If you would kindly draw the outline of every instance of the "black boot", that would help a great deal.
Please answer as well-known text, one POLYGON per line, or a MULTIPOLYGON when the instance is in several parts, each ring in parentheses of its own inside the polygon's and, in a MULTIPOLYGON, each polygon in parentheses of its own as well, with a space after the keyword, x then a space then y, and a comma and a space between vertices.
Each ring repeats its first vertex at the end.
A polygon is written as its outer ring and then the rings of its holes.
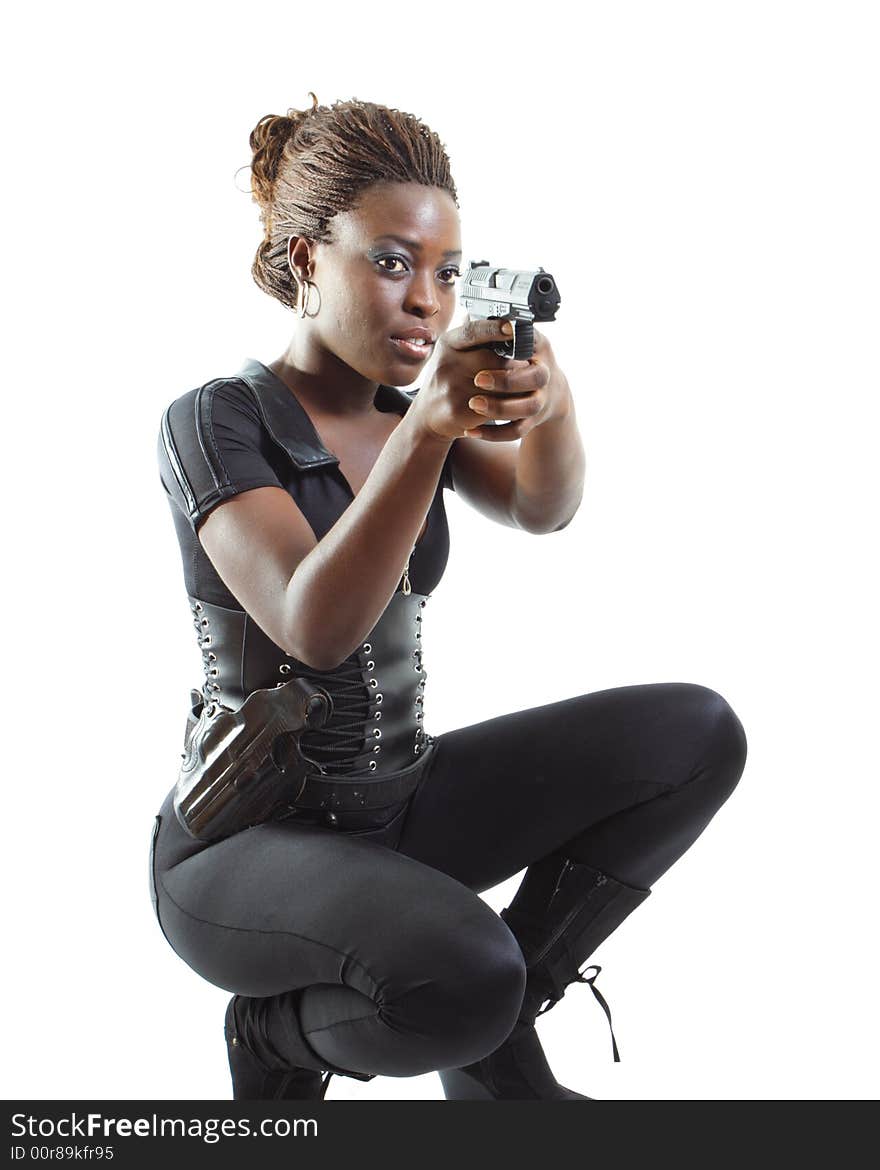
MULTIPOLYGON (((629 886, 586 864, 554 854, 530 866, 510 906, 500 914, 515 936, 526 960, 527 984, 518 1020, 508 1039, 489 1056, 463 1068, 440 1071, 446 1099, 509 1099, 584 1100, 592 1099, 559 1085, 550 1071, 534 1027, 535 1020, 563 997, 566 987, 575 981, 589 984, 611 1024, 609 1007, 593 982, 601 968, 594 965, 595 973, 588 977, 578 969, 593 952, 652 891, 629 886)), ((612 1028, 613 1060, 620 1060, 612 1028)))
POLYGON ((260 1028, 266 1001, 235 995, 227 1007, 224 1030, 233 1085, 233 1100, 307 1100, 324 1099, 331 1076, 335 1073, 366 1081, 372 1079, 373 1074, 354 1073, 328 1066, 308 1045, 297 1028, 301 1051, 298 1058, 303 1061, 303 1067, 292 1067, 277 1056, 265 1040, 265 1029, 260 1028))

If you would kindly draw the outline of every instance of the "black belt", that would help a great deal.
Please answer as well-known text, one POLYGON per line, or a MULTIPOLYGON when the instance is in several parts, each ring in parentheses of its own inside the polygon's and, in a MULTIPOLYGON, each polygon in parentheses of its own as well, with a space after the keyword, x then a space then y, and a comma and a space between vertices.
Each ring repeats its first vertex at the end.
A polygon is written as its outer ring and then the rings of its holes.
POLYGON ((426 763, 436 749, 436 739, 426 735, 426 742, 417 760, 402 769, 381 776, 345 776, 308 772, 303 778, 296 777, 300 787, 290 802, 291 806, 298 809, 321 810, 329 812, 384 808, 405 801, 417 788, 426 763))
POLYGON ((416 789, 435 748, 435 738, 425 735, 416 748, 417 758, 399 769, 382 773, 329 774, 301 751, 299 739, 313 716, 319 723, 333 703, 325 691, 297 678, 282 686, 253 692, 237 712, 224 708, 214 712, 197 689, 191 692, 192 706, 186 729, 183 760, 174 798, 174 812, 188 834, 205 841, 218 840, 257 824, 296 815, 300 811, 321 812, 329 824, 337 824, 337 814, 351 814, 355 822, 371 821, 370 810, 384 811, 405 803, 416 789))

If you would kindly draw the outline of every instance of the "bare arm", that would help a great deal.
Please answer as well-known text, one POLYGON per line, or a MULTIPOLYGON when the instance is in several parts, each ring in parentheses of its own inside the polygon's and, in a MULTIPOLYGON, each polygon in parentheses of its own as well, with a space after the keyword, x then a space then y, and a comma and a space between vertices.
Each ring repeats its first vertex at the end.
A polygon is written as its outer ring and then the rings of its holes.
POLYGON ((568 524, 579 508, 583 493, 585 474, 585 453, 575 417, 574 406, 569 392, 567 410, 562 409, 542 425, 536 426, 521 439, 515 473, 513 511, 518 527, 532 533, 543 533, 561 530, 568 524))
POLYGON ((544 335, 535 330, 535 354, 529 363, 509 362, 501 371, 493 371, 494 386, 481 392, 484 404, 478 408, 484 418, 515 420, 498 427, 485 425, 470 429, 468 440, 458 444, 450 462, 456 492, 490 519, 534 534, 554 532, 566 527, 577 511, 583 496, 585 473, 585 454, 576 419, 573 399, 566 376, 560 368, 544 335), (538 375, 537 388, 528 395, 518 398, 504 397, 510 381, 524 365, 533 366, 538 375), (522 439, 516 448, 507 441, 513 438, 522 439))
POLYGON ((200 527, 198 537, 224 583, 270 638, 299 660, 320 670, 331 669, 344 660, 373 628, 395 592, 435 494, 443 464, 452 441, 441 438, 420 426, 411 407, 384 445, 364 485, 320 543, 292 498, 278 487, 262 487, 240 494, 215 508, 200 527))
POLYGON ((585 455, 572 404, 570 411, 555 416, 543 425, 535 427, 524 436, 519 445, 468 441, 458 443, 449 463, 456 494, 490 520, 534 534, 555 532, 565 528, 577 511, 583 496, 585 473, 585 455))
MULTIPOLYGON (((320 670, 332 669, 347 658, 376 624, 396 590, 429 510, 450 445, 483 419, 467 405, 474 392, 474 373, 502 361, 483 347, 506 336, 500 321, 470 321, 438 338, 434 366, 409 409, 385 443, 360 491, 320 542, 292 498, 280 486, 260 487, 238 494, 214 508, 198 529, 199 539, 223 582, 268 636, 297 659, 320 670)), ((526 392, 536 383, 534 368, 507 372, 504 382, 512 392, 526 392)))

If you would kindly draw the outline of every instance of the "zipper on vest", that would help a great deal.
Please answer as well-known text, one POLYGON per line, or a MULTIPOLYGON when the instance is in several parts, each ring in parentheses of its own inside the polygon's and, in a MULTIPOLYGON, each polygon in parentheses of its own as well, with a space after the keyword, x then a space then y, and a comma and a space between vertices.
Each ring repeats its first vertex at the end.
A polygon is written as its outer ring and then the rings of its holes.
POLYGON ((412 591, 409 575, 410 565, 411 560, 416 548, 416 545, 414 545, 409 555, 402 579, 402 591, 404 595, 410 595, 412 591))

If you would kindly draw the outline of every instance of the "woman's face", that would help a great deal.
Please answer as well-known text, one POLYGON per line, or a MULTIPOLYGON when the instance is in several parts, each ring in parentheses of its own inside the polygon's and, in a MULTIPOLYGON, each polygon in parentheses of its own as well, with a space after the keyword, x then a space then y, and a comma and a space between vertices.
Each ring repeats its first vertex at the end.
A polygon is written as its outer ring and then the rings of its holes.
POLYGON ((461 251, 459 215, 452 197, 442 189, 413 183, 377 183, 364 190, 354 208, 336 215, 330 223, 331 241, 311 245, 312 277, 321 295, 320 312, 309 323, 315 338, 343 362, 370 381, 397 386, 407 386, 420 376, 439 336, 448 329, 455 310, 455 277, 460 273, 461 251), (394 339, 414 332, 426 334, 426 345, 394 339))

